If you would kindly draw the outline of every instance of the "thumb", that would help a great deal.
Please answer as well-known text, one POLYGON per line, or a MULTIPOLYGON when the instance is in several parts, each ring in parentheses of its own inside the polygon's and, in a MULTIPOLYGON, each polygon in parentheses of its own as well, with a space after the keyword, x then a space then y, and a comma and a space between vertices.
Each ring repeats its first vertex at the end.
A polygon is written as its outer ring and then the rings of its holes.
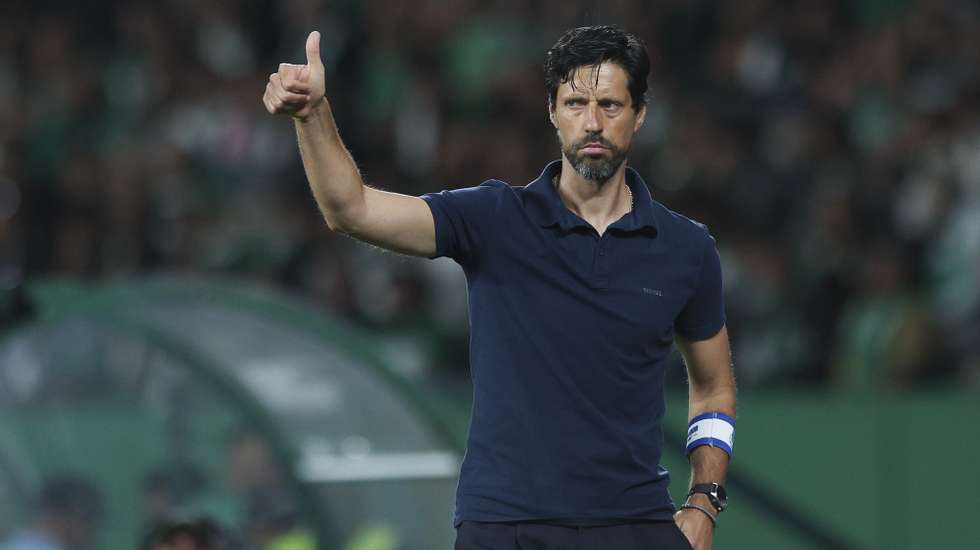
POLYGON ((307 63, 311 68, 323 66, 320 57, 320 34, 317 30, 310 33, 306 42, 306 47, 307 63))

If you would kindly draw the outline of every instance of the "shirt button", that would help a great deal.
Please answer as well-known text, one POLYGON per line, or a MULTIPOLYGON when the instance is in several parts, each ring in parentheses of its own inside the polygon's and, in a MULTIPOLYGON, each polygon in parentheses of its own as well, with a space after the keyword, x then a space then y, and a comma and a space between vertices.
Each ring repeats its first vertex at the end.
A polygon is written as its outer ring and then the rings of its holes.
POLYGON ((604 256, 605 255, 605 251, 604 250, 600 250, 599 253, 600 256, 604 256))

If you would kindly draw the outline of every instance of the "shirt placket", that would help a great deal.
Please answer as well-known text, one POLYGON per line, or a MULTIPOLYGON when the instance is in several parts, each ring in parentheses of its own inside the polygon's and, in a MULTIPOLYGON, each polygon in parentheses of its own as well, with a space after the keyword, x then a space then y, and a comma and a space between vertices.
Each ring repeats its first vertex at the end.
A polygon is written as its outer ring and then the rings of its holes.
POLYGON ((609 286, 609 264, 610 246, 612 242, 607 231, 605 234, 598 238, 593 260, 593 274, 592 279, 594 288, 598 290, 608 290, 609 286))

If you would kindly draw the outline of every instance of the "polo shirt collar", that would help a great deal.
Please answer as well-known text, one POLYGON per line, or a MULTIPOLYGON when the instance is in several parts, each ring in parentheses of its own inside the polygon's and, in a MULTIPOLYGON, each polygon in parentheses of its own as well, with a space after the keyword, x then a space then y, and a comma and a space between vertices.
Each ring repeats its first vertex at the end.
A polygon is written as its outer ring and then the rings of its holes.
MULTIPOLYGON (((538 178, 525 187, 525 205, 527 211, 534 221, 543 227, 558 225, 565 231, 577 226, 592 227, 572 212, 564 204, 552 183, 553 176, 560 174, 562 161, 556 160, 548 164, 538 178)), ((612 229, 619 229, 625 231, 638 231, 642 229, 648 229, 656 233, 658 228, 654 214, 653 199, 644 181, 635 170, 627 166, 626 171, 626 183, 629 187, 634 199, 633 210, 608 227, 612 229)))

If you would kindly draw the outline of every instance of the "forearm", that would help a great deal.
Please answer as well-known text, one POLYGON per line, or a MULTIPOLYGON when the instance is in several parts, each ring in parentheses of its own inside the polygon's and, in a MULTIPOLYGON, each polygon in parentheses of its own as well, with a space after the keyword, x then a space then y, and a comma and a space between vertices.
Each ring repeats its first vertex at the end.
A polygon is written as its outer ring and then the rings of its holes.
POLYGON ((304 119, 294 119, 300 151, 304 167, 312 192, 320 210, 328 225, 333 230, 344 231, 357 207, 364 202, 364 184, 353 159, 340 138, 328 101, 324 98, 316 108, 304 119))
POLYGON ((691 474, 690 485, 709 483, 716 483, 723 484, 727 475, 729 460, 728 454, 719 448, 703 445, 695 449, 688 458, 691 465, 691 474))
MULTIPOLYGON (((691 381, 689 391, 689 421, 699 415, 710 412, 721 412, 735 419, 736 414, 736 393, 734 381, 729 371, 728 376, 720 376, 713 380, 697 382, 691 381)), ((726 452, 719 448, 703 445, 694 449, 689 458, 692 470, 691 475, 691 484, 704 483, 723 483, 727 471, 729 458, 726 452)))
MULTIPOLYGON (((689 400, 689 421, 704 413, 717 412, 735 418, 735 386, 731 371, 726 339, 723 346, 715 346, 713 362, 714 368, 703 369, 705 353, 696 354, 700 360, 693 369, 689 366, 690 391, 689 400)), ((711 548, 714 528, 719 512, 709 496, 700 491, 686 497, 685 504, 675 517, 675 521, 691 542, 693 547, 702 550, 711 548)), ((692 450, 689 456, 691 468, 691 486, 703 484, 725 484, 730 457, 722 448, 710 445, 700 445, 692 450)))
POLYGON ((721 412, 735 419, 736 414, 736 390, 733 378, 730 372, 726 375, 710 380, 698 382, 692 378, 689 385, 689 412, 688 417, 689 421, 702 414, 709 412, 721 412))

